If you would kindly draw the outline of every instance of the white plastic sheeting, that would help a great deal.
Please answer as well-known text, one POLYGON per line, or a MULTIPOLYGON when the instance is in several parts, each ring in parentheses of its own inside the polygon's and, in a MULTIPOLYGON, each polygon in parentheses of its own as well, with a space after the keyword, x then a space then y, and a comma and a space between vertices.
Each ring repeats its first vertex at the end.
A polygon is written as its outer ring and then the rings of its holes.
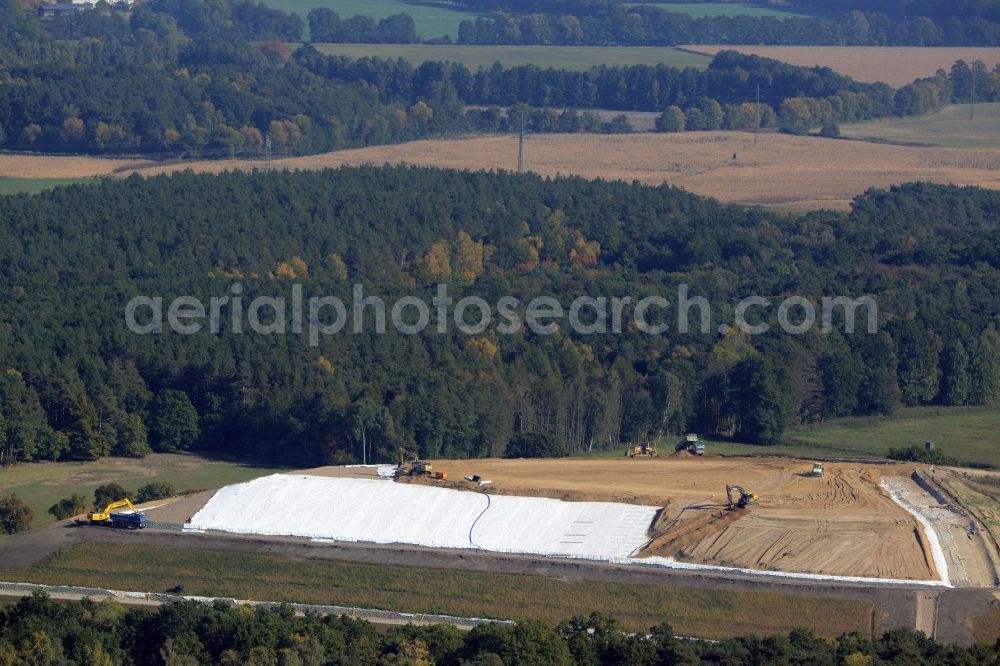
POLYGON ((408 544, 450 548, 481 548, 489 551, 589 558, 606 560, 626 558, 647 541, 646 532, 659 508, 616 503, 568 502, 546 498, 484 495, 479 493, 374 480, 278 474, 223 488, 191 520, 190 529, 278 536, 282 535, 334 540, 408 544))
POLYGON ((648 541, 647 531, 659 507, 601 502, 568 502, 544 498, 496 495, 374 480, 277 474, 222 488, 184 528, 193 531, 217 530, 245 534, 304 537, 322 541, 340 541, 407 544, 432 547, 485 549, 489 551, 591 559, 617 563, 755 577, 882 585, 893 584, 948 587, 947 570, 933 529, 917 514, 925 528, 939 572, 944 572, 944 580, 921 581, 759 570, 689 563, 661 557, 633 558, 634 553, 648 541))

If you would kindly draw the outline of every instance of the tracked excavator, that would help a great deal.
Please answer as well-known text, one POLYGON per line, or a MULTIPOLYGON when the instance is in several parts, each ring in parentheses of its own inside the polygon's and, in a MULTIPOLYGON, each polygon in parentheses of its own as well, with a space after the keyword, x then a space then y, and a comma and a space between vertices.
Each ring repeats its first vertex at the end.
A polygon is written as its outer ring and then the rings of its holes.
POLYGON ((399 448, 400 463, 396 470, 396 477, 407 476, 433 476, 433 471, 432 464, 420 460, 416 454, 404 448, 399 448))
POLYGON ((733 511, 743 509, 758 503, 758 495, 750 493, 740 486, 731 484, 726 486, 727 502, 727 506, 728 510, 733 511))
POLYGON ((144 529, 148 523, 148 519, 145 513, 137 511, 131 502, 126 498, 108 504, 103 511, 89 514, 89 521, 91 525, 106 526, 125 529, 144 529), (115 509, 128 508, 130 513, 114 513, 115 509))

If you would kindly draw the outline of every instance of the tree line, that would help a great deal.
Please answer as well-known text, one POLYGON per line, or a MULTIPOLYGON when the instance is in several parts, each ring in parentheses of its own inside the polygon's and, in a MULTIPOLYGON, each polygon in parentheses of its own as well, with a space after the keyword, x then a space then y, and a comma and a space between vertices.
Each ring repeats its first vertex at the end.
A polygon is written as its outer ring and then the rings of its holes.
POLYGON ((806 631, 794 630, 786 636, 742 637, 709 642, 678 638, 666 621, 643 633, 627 633, 615 618, 596 612, 568 619, 553 626, 529 619, 515 624, 483 624, 466 633, 447 625, 393 627, 380 630, 370 623, 345 616, 296 615, 290 605, 249 609, 219 602, 211 605, 189 602, 170 603, 155 611, 125 607, 113 600, 57 603, 40 591, 13 604, 0 606, 0 659, 4 663, 121 665, 162 663, 171 666, 208 663, 237 666, 350 664, 483 666, 501 664, 513 666, 569 666, 573 664, 656 666, 707 664, 809 663, 834 666, 860 664, 996 664, 1000 658, 1000 647, 984 645, 968 647, 940 645, 922 633, 895 628, 872 640, 853 632, 825 641, 806 631))
POLYGON ((1000 193, 920 184, 859 196, 851 213, 784 214, 727 206, 665 186, 395 167, 365 167, 319 172, 135 177, 0 199, 0 276, 12 295, 0 302, 2 321, 17 322, 0 330, 0 451, 4 461, 81 459, 191 449, 304 465, 393 460, 400 445, 429 458, 499 456, 519 434, 540 433, 571 453, 692 431, 761 443, 778 442, 794 425, 847 415, 889 414, 900 405, 976 405, 1000 400, 999 288, 1000 250, 995 213, 1000 193), (681 284, 710 303, 710 326, 702 331, 700 307, 691 311, 692 332, 681 334, 677 308, 654 308, 650 322, 668 327, 655 336, 630 327, 578 333, 565 326, 547 336, 526 329, 506 335, 492 327, 468 336, 452 326, 408 336, 391 326, 379 334, 370 308, 362 331, 319 336, 313 345, 306 334, 263 335, 233 330, 227 314, 218 333, 136 335, 125 326, 125 306, 136 295, 198 298, 202 303, 240 291, 244 307, 260 296, 289 298, 293 283, 302 284, 303 298, 331 296, 351 305, 355 286, 392 304, 406 295, 431 303, 441 283, 456 301, 472 294, 496 305, 502 297, 553 296, 567 309, 576 298, 661 295, 676 305, 681 284), (722 335, 718 324, 732 324, 735 304, 753 293, 779 302, 788 295, 874 297, 878 303, 879 330, 868 335, 861 309, 856 333, 843 333, 846 310, 837 310, 829 334, 818 326, 799 336, 780 332, 775 306, 757 313, 773 330, 753 337, 732 326, 722 335))
POLYGON ((854 6, 850 10, 823 2, 792 3, 790 9, 801 7, 814 15, 784 17, 743 15, 694 17, 682 12, 671 12, 668 5, 580 0, 552 3, 535 0, 509 2, 505 0, 464 0, 460 3, 474 10, 502 12, 497 16, 464 21, 460 24, 458 42, 464 44, 578 44, 612 46, 670 46, 682 44, 734 44, 872 46, 993 46, 1000 43, 1000 16, 986 3, 899 3, 895 2, 839 3, 854 6))
MULTIPOLYGON (((768 58, 728 51, 717 53, 707 69, 678 68, 665 65, 599 66, 580 71, 526 65, 504 68, 500 63, 473 71, 459 63, 426 62, 416 67, 404 60, 353 59, 342 56, 324 56, 308 45, 295 53, 295 60, 308 70, 334 80, 369 83, 383 100, 457 99, 464 105, 492 107, 486 115, 475 110, 466 113, 471 128, 480 131, 501 131, 508 128, 498 108, 525 105, 538 109, 598 109, 663 112, 657 127, 662 131, 775 128, 798 133, 833 123, 848 123, 877 118, 923 115, 949 104, 970 102, 974 85, 976 100, 986 102, 1000 99, 1000 63, 991 72, 981 60, 971 64, 960 60, 950 69, 896 89, 882 83, 861 83, 822 67, 799 67, 768 58)), ((554 115, 533 114, 530 131, 577 131, 569 118, 559 122, 554 115)))
POLYGON ((418 42, 415 25, 412 17, 404 13, 389 16, 377 21, 369 16, 358 15, 342 20, 338 13, 326 7, 318 7, 309 11, 308 18, 311 41, 318 43, 373 43, 410 44, 418 42))

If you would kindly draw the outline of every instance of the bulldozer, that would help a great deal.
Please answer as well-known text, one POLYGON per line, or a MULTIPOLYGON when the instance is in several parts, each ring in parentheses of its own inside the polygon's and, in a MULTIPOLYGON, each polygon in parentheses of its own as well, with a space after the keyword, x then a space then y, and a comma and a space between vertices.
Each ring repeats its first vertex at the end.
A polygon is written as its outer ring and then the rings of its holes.
POLYGON ((399 449, 400 462, 395 473, 397 477, 406 476, 434 476, 432 464, 420 460, 416 454, 404 448, 399 449))
POLYGON ((658 455, 657 449, 647 441, 637 446, 631 446, 626 450, 625 455, 631 458, 646 456, 651 457, 657 457, 658 455))
POLYGON ((741 510, 758 503, 758 495, 750 493, 740 486, 731 484, 726 486, 727 502, 727 509, 731 511, 741 510))

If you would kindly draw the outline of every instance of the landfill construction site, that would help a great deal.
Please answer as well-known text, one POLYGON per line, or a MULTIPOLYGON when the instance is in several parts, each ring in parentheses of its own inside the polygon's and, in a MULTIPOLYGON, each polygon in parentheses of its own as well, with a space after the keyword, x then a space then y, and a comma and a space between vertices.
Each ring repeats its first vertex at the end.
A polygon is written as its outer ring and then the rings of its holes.
POLYGON ((702 456, 689 453, 653 456, 637 450, 636 455, 619 458, 424 460, 402 454, 399 465, 326 467, 268 476, 143 508, 153 526, 173 525, 187 533, 306 539, 314 544, 353 543, 513 554, 591 561, 664 572, 696 571, 707 576, 747 578, 808 584, 897 586, 916 588, 989 588, 997 585, 1000 566, 992 519, 963 506, 959 499, 969 475, 912 464, 833 462, 818 465, 804 460, 702 456))

